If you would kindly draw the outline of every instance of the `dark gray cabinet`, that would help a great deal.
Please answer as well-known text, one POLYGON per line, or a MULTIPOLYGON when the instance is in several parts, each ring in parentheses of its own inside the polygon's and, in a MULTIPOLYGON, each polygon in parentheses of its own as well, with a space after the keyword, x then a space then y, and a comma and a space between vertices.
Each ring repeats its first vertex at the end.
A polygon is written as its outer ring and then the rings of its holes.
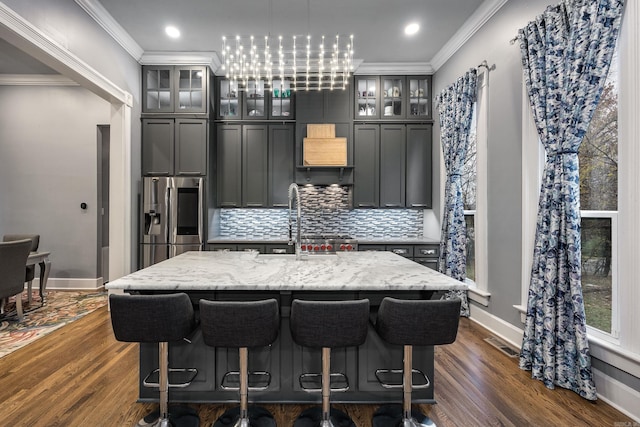
POLYGON ((407 125, 406 154, 406 206, 413 208, 432 208, 432 125, 428 124, 420 125, 416 124, 414 125, 407 125))
POLYGON ((146 176, 189 175, 206 175, 207 162, 208 121, 204 119, 193 119, 160 118, 156 119, 142 119, 142 174, 146 176))
POLYGON ((288 207, 288 187, 295 180, 294 158, 294 154, 295 141, 294 137, 295 127, 292 125, 268 125, 269 134, 268 149, 268 205, 272 207, 288 207))
POLYGON ((299 123, 340 123, 348 122, 352 119, 351 110, 351 90, 333 89, 335 90, 324 90, 320 91, 314 90, 308 91, 299 89, 296 93, 296 118, 299 123))
POLYGON ((218 124, 217 129, 217 204, 221 207, 255 207, 284 206, 287 202, 287 187, 293 180, 293 158, 294 152, 293 125, 241 124, 218 124))
POLYGON ((406 151, 406 127, 403 125, 381 125, 380 130, 380 207, 386 207, 388 208, 405 206, 405 193, 406 151))
POLYGON ((355 105, 354 112, 356 120, 386 120, 419 121, 432 120, 431 95, 431 76, 356 76, 354 84, 355 88, 355 105))
POLYGON ((355 125, 354 130, 354 176, 353 199, 354 207, 378 207, 379 203, 380 183, 379 178, 380 158, 380 125, 370 124, 368 125, 355 125))
POLYGON ((291 80, 287 78, 283 79, 276 78, 271 81, 263 80, 249 80, 245 85, 226 78, 217 78, 216 102, 217 106, 216 113, 219 120, 293 120, 295 116, 295 93, 291 80))
POLYGON ((209 108, 209 72, 207 67, 203 66, 143 66, 143 86, 142 113, 207 113, 209 108))
POLYGON ((354 126, 354 180, 353 199, 354 207, 383 207, 387 208, 400 207, 431 208, 431 152, 432 148, 431 135, 432 125, 378 124, 359 124, 354 126))

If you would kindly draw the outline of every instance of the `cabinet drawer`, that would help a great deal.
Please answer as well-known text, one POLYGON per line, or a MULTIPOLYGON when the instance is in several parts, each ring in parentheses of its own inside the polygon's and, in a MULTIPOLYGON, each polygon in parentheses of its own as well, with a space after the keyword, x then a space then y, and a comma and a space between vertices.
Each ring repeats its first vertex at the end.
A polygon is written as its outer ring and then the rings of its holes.
POLYGON ((206 247, 208 251, 236 251, 237 249, 237 245, 233 244, 208 244, 206 247))
POLYGON ((438 271, 438 259, 430 258, 414 258, 413 260, 417 263, 432 269, 438 271))
POLYGON ((265 253, 265 245, 263 244, 238 244, 237 246, 237 250, 240 251, 250 251, 254 250, 257 251, 262 254, 265 253))
POLYGON ((295 247, 294 245, 282 244, 268 244, 267 243, 266 248, 265 254, 293 254, 294 252, 295 247))
POLYGON ((413 258, 414 256, 414 249, 412 245, 387 245, 386 248, 387 251, 392 252, 398 255, 408 258, 413 258))
POLYGON ((383 251, 387 250, 385 245, 367 244, 359 244, 358 247, 358 251, 383 251))
POLYGON ((439 258, 439 252, 440 248, 439 244, 435 244, 431 245, 416 245, 414 251, 414 256, 416 257, 439 258))

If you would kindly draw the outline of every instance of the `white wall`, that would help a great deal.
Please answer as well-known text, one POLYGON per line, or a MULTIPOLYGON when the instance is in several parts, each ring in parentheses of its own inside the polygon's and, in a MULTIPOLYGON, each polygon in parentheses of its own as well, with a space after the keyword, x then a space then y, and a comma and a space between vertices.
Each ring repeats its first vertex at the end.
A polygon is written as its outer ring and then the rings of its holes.
POLYGON ((0 86, 0 186, 0 234, 25 233, 41 234, 40 249, 51 251, 51 278, 97 278, 96 254, 97 246, 97 125, 110 123, 110 104, 82 87, 0 86), (83 201, 89 206, 85 211, 79 207, 83 201))

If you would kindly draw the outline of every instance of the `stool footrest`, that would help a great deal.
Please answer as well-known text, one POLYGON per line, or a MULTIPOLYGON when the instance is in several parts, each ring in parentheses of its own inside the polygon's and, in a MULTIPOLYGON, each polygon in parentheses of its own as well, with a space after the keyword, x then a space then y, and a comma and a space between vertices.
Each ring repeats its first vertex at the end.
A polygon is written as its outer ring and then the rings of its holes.
MULTIPOLYGON (((262 371, 252 371, 248 373, 248 391, 259 391, 266 390, 269 386, 271 382, 271 376, 270 372, 262 371)), ((228 371, 223 377, 221 384, 221 388, 225 390, 234 390, 236 391, 240 389, 240 375, 239 371, 228 371)))
MULTIPOLYGON (((322 387, 321 385, 322 373, 302 373, 299 378, 300 387, 305 391, 310 392, 322 392, 322 387)), ((330 391, 342 392, 349 390, 349 386, 348 377, 343 373, 330 373, 330 383, 331 381, 330 391)))
MULTIPOLYGON (((376 377, 381 386, 385 388, 402 388, 403 384, 402 380, 404 371, 401 369, 377 369, 375 372, 376 377), (399 381, 390 381, 399 376, 399 381)), ((412 369, 412 389, 424 389, 430 386, 429 378, 420 370, 416 369, 412 369), (421 383, 417 383, 413 381, 417 378, 421 383)))
MULTIPOLYGON (((197 374, 197 369, 193 368, 169 368, 168 372, 169 374, 169 379, 168 388, 183 388, 189 386, 197 374)), ((144 387, 159 388, 159 369, 155 369, 146 376, 143 381, 144 387)))

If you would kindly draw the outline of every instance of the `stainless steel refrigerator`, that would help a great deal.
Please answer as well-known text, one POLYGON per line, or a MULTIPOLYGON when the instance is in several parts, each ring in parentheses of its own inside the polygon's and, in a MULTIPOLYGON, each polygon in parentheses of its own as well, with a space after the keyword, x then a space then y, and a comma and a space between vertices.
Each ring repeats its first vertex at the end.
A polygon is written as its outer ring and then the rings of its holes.
POLYGON ((201 251, 204 243, 204 180, 200 177, 143 177, 143 202, 142 223, 143 229, 141 247, 141 268, 146 267, 187 251, 201 251))

